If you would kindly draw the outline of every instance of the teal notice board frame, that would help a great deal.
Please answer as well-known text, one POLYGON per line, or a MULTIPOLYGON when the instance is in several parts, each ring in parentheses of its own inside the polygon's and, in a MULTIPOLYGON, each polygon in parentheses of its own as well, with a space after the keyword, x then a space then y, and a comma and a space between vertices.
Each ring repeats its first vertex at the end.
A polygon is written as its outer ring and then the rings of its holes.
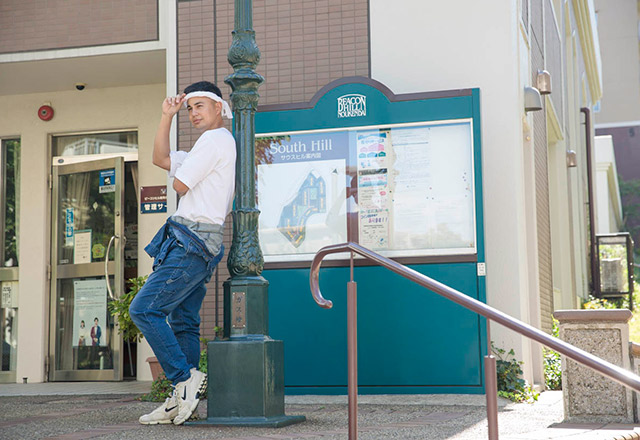
MULTIPOLYGON (((357 259, 353 278, 358 284, 358 327, 359 393, 367 393, 484 393, 482 357, 488 352, 485 319, 381 267, 357 259)), ((256 114, 256 137, 268 133, 286 133, 442 121, 471 120, 475 245, 472 252, 414 255, 394 255, 394 259, 471 297, 486 302, 482 190, 480 89, 469 89, 396 95, 381 83, 368 78, 350 77, 335 81, 322 88, 309 103, 261 106, 256 114), (343 96, 363 96, 365 104, 346 109, 337 103, 343 96)), ((287 394, 347 394, 347 351, 346 284, 349 279, 349 267, 346 259, 325 262, 320 272, 320 287, 324 295, 335 304, 331 310, 322 309, 314 302, 309 289, 309 261, 268 261, 262 275, 269 281, 269 335, 285 342, 285 389, 287 394)))

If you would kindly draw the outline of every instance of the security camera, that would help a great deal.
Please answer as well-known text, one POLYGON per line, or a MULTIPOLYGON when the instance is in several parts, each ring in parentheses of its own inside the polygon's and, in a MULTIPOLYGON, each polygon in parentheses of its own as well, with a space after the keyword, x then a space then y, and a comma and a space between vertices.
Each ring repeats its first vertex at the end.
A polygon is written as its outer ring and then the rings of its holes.
POLYGON ((76 82, 75 87, 78 91, 81 91, 85 89, 86 85, 85 83, 77 83, 76 82))

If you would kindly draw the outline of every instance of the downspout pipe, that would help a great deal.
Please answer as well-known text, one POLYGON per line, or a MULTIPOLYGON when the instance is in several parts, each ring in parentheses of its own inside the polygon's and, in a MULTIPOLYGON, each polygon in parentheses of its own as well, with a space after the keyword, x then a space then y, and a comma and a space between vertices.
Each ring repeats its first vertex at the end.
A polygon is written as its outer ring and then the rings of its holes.
POLYGON ((594 156, 592 139, 591 134, 592 129, 591 110, 587 107, 582 107, 579 111, 585 115, 585 135, 586 149, 587 171, 588 192, 589 220, 590 225, 589 230, 590 250, 589 254, 591 269, 591 275, 592 285, 591 293, 594 297, 599 290, 600 278, 597 263, 597 248, 595 226, 595 209, 593 189, 593 173, 592 160, 594 156))

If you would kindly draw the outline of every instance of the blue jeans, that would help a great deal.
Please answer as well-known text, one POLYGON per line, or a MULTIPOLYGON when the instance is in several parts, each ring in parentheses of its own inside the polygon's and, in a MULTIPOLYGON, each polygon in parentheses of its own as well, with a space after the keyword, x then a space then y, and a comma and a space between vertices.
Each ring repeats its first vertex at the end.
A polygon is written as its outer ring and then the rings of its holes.
POLYGON ((200 355, 200 317, 199 313, 206 291, 206 284, 223 255, 224 247, 217 256, 211 256, 201 239, 186 227, 169 219, 144 250, 154 258, 153 271, 132 302, 129 310, 131 318, 146 338, 164 371, 167 378, 174 384, 187 380, 190 376, 190 369, 198 366, 200 355))

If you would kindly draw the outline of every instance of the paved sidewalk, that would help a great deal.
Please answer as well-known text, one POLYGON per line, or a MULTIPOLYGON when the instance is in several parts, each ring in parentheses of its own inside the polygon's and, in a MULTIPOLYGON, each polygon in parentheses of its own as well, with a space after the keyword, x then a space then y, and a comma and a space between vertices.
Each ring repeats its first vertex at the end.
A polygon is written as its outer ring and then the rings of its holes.
MULTIPOLYGON (((290 415, 306 415, 307 422, 277 429, 229 427, 176 426, 170 425, 144 426, 137 423, 138 416, 151 410, 159 404, 139 401, 134 399, 149 390, 150 382, 91 383, 0 384, 0 439, 17 439, 75 440, 84 439, 114 440, 141 439, 179 439, 264 440, 307 439, 328 440, 347 439, 347 396, 286 396, 286 413, 290 415)), ((397 439, 478 440, 487 438, 485 403, 484 396, 472 395, 359 395, 359 440, 397 439)), ((602 440, 640 439, 640 425, 563 424, 562 392, 544 392, 535 404, 516 404, 500 399, 499 428, 501 440, 539 440, 543 439, 602 440)), ((200 417, 206 417, 207 402, 203 400, 199 408, 200 417)))

